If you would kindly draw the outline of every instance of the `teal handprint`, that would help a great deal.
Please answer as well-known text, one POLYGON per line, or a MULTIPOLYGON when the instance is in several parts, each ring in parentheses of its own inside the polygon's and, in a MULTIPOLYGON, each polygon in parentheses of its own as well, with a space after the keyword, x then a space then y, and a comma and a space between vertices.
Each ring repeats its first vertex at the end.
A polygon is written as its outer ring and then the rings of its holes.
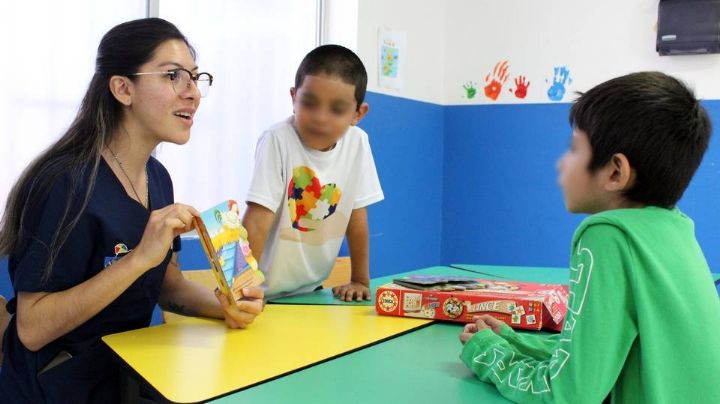
POLYGON ((553 80, 551 87, 547 91, 548 98, 552 101, 558 101, 562 100, 566 91, 566 85, 572 82, 569 76, 569 70, 565 65, 560 67, 554 67, 554 71, 553 80))
POLYGON ((466 96, 468 99, 472 99, 476 96, 477 92, 477 91, 476 87, 477 83, 472 81, 470 81, 463 85, 463 87, 466 92, 466 96))

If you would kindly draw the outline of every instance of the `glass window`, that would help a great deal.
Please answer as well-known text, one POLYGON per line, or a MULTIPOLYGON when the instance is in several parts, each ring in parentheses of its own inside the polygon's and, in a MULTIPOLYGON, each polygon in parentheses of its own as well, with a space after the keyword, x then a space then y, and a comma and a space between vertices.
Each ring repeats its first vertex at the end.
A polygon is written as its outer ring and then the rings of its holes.
POLYGON ((159 16, 176 24, 197 51, 199 69, 213 74, 214 81, 208 96, 202 99, 188 144, 180 146, 165 143, 158 148, 156 155, 168 169, 174 180, 176 201, 193 205, 202 211, 226 199, 237 199, 243 207, 253 170, 256 140, 267 127, 293 114, 289 90, 294 84, 294 75, 301 60, 316 44, 316 0, 212 0, 200 2, 193 0, 159 1, 159 16))
MULTIPOLYGON (((177 201, 191 204, 202 210, 224 199, 233 198, 243 201, 252 175, 256 140, 264 129, 293 113, 288 89, 294 84, 295 70, 304 55, 315 46, 317 29, 317 0, 212 0, 201 2, 186 0, 151 0, 151 10, 157 7, 159 15, 177 25, 197 50, 200 69, 212 73, 215 78, 209 95, 202 100, 189 143, 183 146, 161 145, 155 155, 166 165, 174 180, 177 201)), ((111 1, 72 0, 58 3, 49 1, 8 2, 0 16, 0 35, 6 39, 0 73, 4 80, 0 108, 0 216, 3 212, 7 195, 20 174, 30 161, 60 136, 73 120, 93 73, 97 46, 103 34, 118 23, 146 16, 148 6, 145 0, 111 1)))
POLYGON ((127 0, 120 2, 109 0, 73 0, 60 2, 52 1, 12 1, 3 3, 0 19, 0 37, 4 38, 0 74, 3 80, 0 102, 0 186, 0 216, 4 211, 7 195, 22 171, 39 153, 60 137, 74 119, 82 98, 93 75, 96 50, 102 35, 115 25, 125 21, 144 17, 146 13, 146 0, 127 0))

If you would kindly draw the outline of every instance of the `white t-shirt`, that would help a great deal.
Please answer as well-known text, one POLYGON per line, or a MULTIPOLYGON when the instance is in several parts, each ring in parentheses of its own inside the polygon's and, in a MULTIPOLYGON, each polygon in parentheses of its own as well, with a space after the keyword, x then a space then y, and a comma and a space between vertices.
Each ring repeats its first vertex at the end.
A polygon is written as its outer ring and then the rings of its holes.
POLYGON ((247 200, 266 207, 275 213, 275 219, 269 233, 259 265, 266 277, 265 292, 268 298, 311 291, 318 287, 328 276, 334 264, 351 216, 353 209, 362 208, 384 199, 366 132, 355 126, 350 126, 332 150, 323 152, 304 146, 292 125, 293 116, 266 131, 260 138, 257 145, 255 169, 247 200))

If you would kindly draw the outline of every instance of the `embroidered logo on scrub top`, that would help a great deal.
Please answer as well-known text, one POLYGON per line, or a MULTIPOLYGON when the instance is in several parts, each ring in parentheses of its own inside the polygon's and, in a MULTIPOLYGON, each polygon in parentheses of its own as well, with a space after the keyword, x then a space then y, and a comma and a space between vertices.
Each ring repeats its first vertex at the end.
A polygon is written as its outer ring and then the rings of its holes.
POLYGON ((114 248, 114 256, 110 257, 105 257, 104 262, 104 268, 108 267, 118 260, 131 251, 127 247, 124 243, 117 243, 114 248))
POLYGON ((290 210, 290 218, 292 222, 292 227, 302 232, 313 231, 318 222, 322 221, 334 214, 342 193, 336 184, 329 184, 321 185, 320 180, 312 169, 304 166, 294 167, 293 176, 288 186, 288 203, 290 210))

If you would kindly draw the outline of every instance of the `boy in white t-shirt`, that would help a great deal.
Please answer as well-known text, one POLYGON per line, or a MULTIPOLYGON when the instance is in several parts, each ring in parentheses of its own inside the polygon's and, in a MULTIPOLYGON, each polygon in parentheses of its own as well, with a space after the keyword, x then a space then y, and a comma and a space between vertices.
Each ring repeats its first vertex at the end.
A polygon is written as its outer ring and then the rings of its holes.
POLYGON ((290 91, 295 115, 265 131, 257 144, 255 171, 248 195, 243 224, 248 231, 250 245, 266 277, 265 292, 268 298, 307 292, 317 289, 328 276, 335 262, 343 237, 347 236, 351 259, 351 283, 333 288, 333 294, 344 301, 369 299, 369 244, 366 206, 384 199, 366 133, 355 125, 368 113, 368 105, 363 102, 367 83, 367 73, 359 57, 350 50, 338 45, 323 45, 308 53, 301 63, 296 74, 295 85, 290 91))

